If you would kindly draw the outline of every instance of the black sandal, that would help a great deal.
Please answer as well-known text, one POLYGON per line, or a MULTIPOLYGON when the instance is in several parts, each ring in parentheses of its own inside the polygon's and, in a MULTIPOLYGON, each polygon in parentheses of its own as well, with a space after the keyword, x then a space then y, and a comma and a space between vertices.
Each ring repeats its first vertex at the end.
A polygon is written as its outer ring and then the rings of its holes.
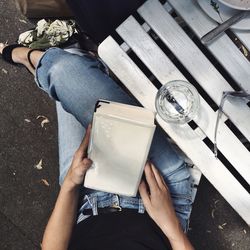
MULTIPOLYGON (((14 45, 9 45, 3 48, 2 53, 2 58, 7 62, 11 64, 18 65, 19 63, 14 62, 12 58, 12 52, 15 48, 24 47, 26 47, 20 44, 12 44, 14 45)), ((35 67, 32 62, 30 57, 32 52, 35 51, 37 51, 37 49, 34 49, 30 50, 27 54, 27 58, 29 62, 31 67, 35 70, 35 67)), ((32 75, 32 71, 31 73, 27 67, 27 69, 32 75)))

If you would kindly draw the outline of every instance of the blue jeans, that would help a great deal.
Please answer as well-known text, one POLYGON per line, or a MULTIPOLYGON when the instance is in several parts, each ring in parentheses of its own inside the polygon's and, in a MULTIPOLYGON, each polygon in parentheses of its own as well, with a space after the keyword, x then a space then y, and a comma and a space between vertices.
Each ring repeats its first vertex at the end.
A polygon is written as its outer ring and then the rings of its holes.
MULTIPOLYGON (((71 163, 73 155, 80 144, 85 133, 85 129, 91 121, 96 101, 100 98, 134 105, 138 103, 131 97, 106 74, 100 68, 104 66, 100 61, 81 54, 77 50, 73 54, 57 48, 50 48, 42 57, 37 65, 36 74, 36 81, 39 87, 49 94, 56 102, 58 119, 59 155, 60 173, 59 182, 62 183, 65 176, 71 163)), ((177 154, 168 141, 166 134, 157 126, 148 158, 160 171, 169 188, 175 209, 184 231, 188 228, 189 217, 191 212, 191 186, 189 169, 183 159, 177 154)), ((131 198, 108 193, 95 191, 87 194, 83 192, 81 199, 82 201, 78 221, 85 219, 82 213, 82 210, 92 208, 94 215, 98 214, 98 207, 104 207, 116 204, 122 207, 138 209, 138 212, 143 213, 144 209, 142 201, 140 197, 131 198)))

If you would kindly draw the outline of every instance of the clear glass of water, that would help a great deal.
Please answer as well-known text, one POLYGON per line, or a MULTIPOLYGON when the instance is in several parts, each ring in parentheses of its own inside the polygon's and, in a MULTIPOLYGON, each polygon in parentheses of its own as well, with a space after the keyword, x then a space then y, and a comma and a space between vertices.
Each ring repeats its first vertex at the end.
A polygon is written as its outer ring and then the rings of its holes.
POLYGON ((156 109, 161 118, 167 122, 182 124, 187 123, 193 119, 197 114, 199 109, 200 103, 198 91, 196 89, 193 85, 185 81, 181 80, 174 80, 176 81, 171 81, 162 86, 159 90, 156 96, 155 103, 156 109))

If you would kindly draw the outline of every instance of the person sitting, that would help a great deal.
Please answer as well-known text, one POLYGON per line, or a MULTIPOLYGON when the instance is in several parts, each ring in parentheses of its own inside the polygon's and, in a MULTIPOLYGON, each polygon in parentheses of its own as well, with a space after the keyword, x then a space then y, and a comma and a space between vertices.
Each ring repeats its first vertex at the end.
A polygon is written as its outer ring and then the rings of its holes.
POLYGON ((90 125, 96 101, 102 99, 134 105, 138 105, 137 101, 128 94, 101 70, 102 63, 98 59, 89 57, 77 50, 69 51, 57 48, 50 48, 45 52, 31 49, 17 45, 8 45, 0 43, 0 52, 4 60, 13 64, 22 64, 34 75, 37 85, 56 101, 57 114, 58 118, 59 158, 60 172, 59 181, 61 188, 53 211, 45 230, 42 243, 42 250, 85 249, 137 249, 169 249, 171 244, 172 249, 194 249, 186 236, 192 206, 190 174, 187 165, 170 144, 161 128, 157 127, 152 143, 145 168, 145 179, 140 183, 139 194, 135 197, 126 197, 120 195, 85 189, 82 184, 86 172, 93 162, 87 157, 86 150, 88 145, 90 132, 90 125))

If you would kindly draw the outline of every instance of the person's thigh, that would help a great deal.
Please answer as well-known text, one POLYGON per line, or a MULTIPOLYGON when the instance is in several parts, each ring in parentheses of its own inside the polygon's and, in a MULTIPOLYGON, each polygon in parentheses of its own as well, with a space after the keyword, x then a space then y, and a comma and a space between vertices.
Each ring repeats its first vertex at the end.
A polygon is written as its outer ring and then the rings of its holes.
POLYGON ((192 207, 192 189, 189 169, 187 165, 184 161, 174 149, 170 142, 168 140, 165 133, 159 128, 157 128, 154 137, 151 147, 149 155, 149 160, 158 168, 162 175, 170 191, 174 207, 178 217, 185 232, 187 231, 192 207))
POLYGON ((74 115, 77 120, 86 128, 91 121, 95 106, 96 101, 99 99, 105 99, 118 102, 136 105, 138 103, 131 97, 117 84, 108 76, 100 70, 100 62, 97 60, 69 53, 57 48, 54 48, 47 51, 43 56, 39 62, 36 71, 36 80, 39 86, 49 94, 53 99, 60 101, 63 108, 68 112, 74 115))
POLYGON ((72 161, 74 153, 75 153, 79 146, 85 134, 85 129, 76 119, 73 115, 65 111, 62 107, 60 103, 61 102, 56 102, 56 106, 58 122, 58 137, 59 159, 59 184, 61 185, 63 181, 65 176, 67 173, 72 161))
MULTIPOLYGON (((72 161, 74 154, 81 142, 85 133, 85 128, 92 120, 95 104, 98 99, 106 99, 134 105, 137 103, 129 96, 112 80, 100 70, 100 62, 96 60, 84 56, 77 50, 70 53, 64 51, 60 49, 51 49, 45 53, 39 63, 36 72, 36 80, 39 87, 49 94, 52 98, 56 100, 56 104, 58 121, 59 168, 59 183, 62 183, 72 161)), ((88 189, 91 193, 93 190, 88 189)))

